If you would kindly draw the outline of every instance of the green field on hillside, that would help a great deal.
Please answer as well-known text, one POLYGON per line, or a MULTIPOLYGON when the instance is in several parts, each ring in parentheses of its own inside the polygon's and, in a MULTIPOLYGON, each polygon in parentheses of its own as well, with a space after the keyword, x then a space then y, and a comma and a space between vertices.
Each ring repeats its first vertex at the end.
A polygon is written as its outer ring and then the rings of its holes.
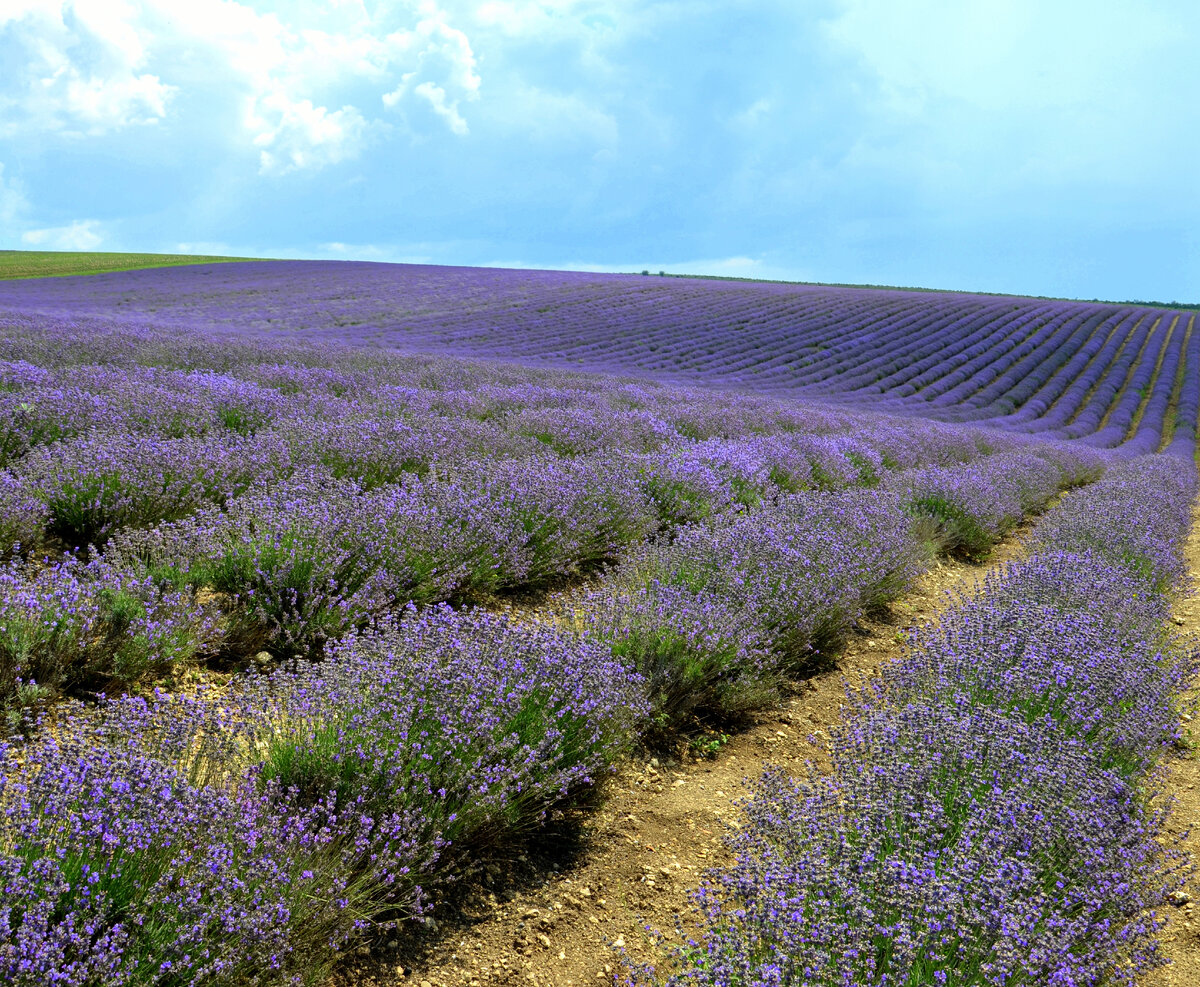
POLYGON ((181 254, 0 250, 0 279, 26 278, 94 274, 144 268, 240 261, 251 258, 181 254))

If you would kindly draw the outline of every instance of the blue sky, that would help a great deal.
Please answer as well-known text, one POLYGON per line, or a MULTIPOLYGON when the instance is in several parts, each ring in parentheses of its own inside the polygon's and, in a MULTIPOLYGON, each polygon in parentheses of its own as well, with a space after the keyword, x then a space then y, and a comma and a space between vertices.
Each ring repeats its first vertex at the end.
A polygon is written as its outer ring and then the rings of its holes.
POLYGON ((1091 297, 1200 301, 1200 3, 1093 0, 420 0, 406 3, 217 0, 5 0, 0 5, 0 248, 182 251, 602 270, 650 270, 1091 297))

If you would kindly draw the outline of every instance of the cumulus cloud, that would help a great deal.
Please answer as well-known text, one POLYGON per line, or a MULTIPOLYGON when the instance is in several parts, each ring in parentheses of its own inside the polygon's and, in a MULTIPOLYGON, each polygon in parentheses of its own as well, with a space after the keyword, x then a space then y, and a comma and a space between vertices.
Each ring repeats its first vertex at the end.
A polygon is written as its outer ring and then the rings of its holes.
POLYGON ((104 241, 99 222, 92 220, 79 220, 65 226, 28 230, 21 234, 21 244, 30 247, 57 250, 91 251, 97 249, 104 241))
POLYGON ((922 109, 930 101, 948 97, 989 111, 1024 111, 1093 102, 1099 93, 1116 94, 1128 83, 1123 71, 1169 43, 1180 27, 1166 11, 1121 4, 1087 6, 1085 17, 1077 4, 1048 5, 1037 0, 977 0, 969 5, 949 0, 914 0, 901 6, 888 0, 842 0, 840 12, 825 25, 829 37, 859 55, 877 76, 897 108, 922 109))
POLYGON ((96 220, 79 220, 63 226, 30 229, 31 206, 26 196, 22 183, 5 175, 5 166, 0 162, 0 244, 7 248, 30 248, 72 250, 94 250, 105 240, 100 225, 96 220))
POLYGON ((228 117, 227 126, 215 128, 241 136, 245 149, 257 151, 260 173, 271 175, 324 167, 357 157, 374 125, 359 106, 401 108, 407 100, 430 106, 454 135, 468 133, 460 102, 476 98, 480 83, 469 39, 432 0, 419 0, 415 9, 387 4, 296 4, 277 14, 237 0, 11 0, 0 12, 0 51, 6 51, 0 93, 0 138, 42 130, 88 138, 165 119, 190 96, 192 107, 228 117))
POLYGON ((387 108, 400 107, 410 93, 424 100, 456 135, 468 134, 468 124, 459 111, 460 100, 477 100, 481 83, 473 50, 465 33, 451 26, 437 8, 430 5, 425 8, 425 15, 411 32, 399 32, 388 38, 394 46, 415 54, 415 68, 402 76, 399 85, 381 98, 387 108))
POLYGON ((0 40, 7 42, 8 53, 0 96, 0 135, 9 136, 27 129, 53 130, 79 136, 94 136, 127 126, 154 123, 163 118, 175 89, 148 68, 147 30, 137 23, 135 7, 120 0, 66 0, 18 3, 0 9, 0 40))
POLYGON ((840 0, 838 12, 822 25, 832 52, 849 57, 860 78, 857 87, 860 122, 854 141, 837 165, 842 173, 891 183, 898 194, 910 195, 920 223, 940 210, 945 224, 978 224, 981 214, 1002 223, 1019 214, 1032 222, 1058 214, 1068 200, 1090 200, 1092 214, 1103 213, 1136 189, 1140 208, 1156 197, 1165 202, 1194 202, 1194 180, 1179 171, 1170 158, 1194 146, 1200 115, 1200 85, 1189 68, 1192 43, 1200 26, 1196 4, 1047 4, 1032 0, 980 0, 967 4, 944 0, 917 0, 901 5, 884 0, 840 0), (1169 154, 1147 154, 1149 147, 1172 148, 1169 154))
POLYGON ((259 130, 254 139, 254 145, 260 148, 260 172, 264 174, 281 174, 307 168, 319 168, 358 155, 368 123, 355 107, 347 105, 333 112, 306 99, 295 100, 277 92, 257 103, 255 110, 259 130))

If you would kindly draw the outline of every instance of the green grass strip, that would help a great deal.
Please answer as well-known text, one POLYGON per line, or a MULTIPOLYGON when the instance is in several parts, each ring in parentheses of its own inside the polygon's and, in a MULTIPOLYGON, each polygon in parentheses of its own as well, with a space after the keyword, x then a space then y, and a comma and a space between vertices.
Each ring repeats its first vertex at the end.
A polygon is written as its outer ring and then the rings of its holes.
POLYGON ((138 269, 212 263, 222 263, 254 260, 250 258, 183 254, 0 250, 0 280, 96 274, 138 269))

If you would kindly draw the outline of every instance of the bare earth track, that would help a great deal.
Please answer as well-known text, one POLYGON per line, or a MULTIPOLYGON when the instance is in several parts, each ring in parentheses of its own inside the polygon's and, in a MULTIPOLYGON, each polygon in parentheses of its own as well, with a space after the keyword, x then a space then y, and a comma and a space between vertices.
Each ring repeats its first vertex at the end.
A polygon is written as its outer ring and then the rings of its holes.
POLYGON ((861 625, 834 665, 805 681, 785 704, 731 737, 713 760, 690 756, 676 762, 643 756, 626 764, 608 784, 601 809, 561 825, 562 835, 541 837, 503 866, 492 866, 460 897, 453 914, 437 914, 431 933, 380 941, 369 954, 347 960, 335 980, 336 987, 473 987, 477 985, 578 985, 611 983, 621 948, 635 961, 658 961, 662 954, 645 928, 657 929, 673 942, 677 914, 688 912, 689 896, 704 870, 722 860, 722 835, 738 818, 737 802, 767 763, 800 767, 806 759, 821 763, 822 737, 839 718, 847 681, 859 683, 902 654, 902 631, 934 619, 956 592, 969 592, 988 570, 1022 555, 1025 527, 997 546, 986 566, 940 559, 892 609, 888 620, 861 625))
MULTIPOLYGON (((1167 924, 1160 936, 1160 948, 1170 964, 1144 976, 1140 981, 1141 987, 1192 987, 1200 983, 1200 878, 1193 876, 1185 898, 1180 898, 1178 905, 1165 905, 1167 924)), ((1200 861, 1200 719, 1184 724, 1191 742, 1191 749, 1166 765, 1166 791, 1176 802, 1167 826, 1172 836, 1185 832, 1183 846, 1194 862, 1200 861)), ((1174 616, 1178 632, 1189 635, 1200 635, 1200 502, 1193 510, 1193 525, 1185 546, 1185 557, 1192 583, 1177 602, 1174 616)))

